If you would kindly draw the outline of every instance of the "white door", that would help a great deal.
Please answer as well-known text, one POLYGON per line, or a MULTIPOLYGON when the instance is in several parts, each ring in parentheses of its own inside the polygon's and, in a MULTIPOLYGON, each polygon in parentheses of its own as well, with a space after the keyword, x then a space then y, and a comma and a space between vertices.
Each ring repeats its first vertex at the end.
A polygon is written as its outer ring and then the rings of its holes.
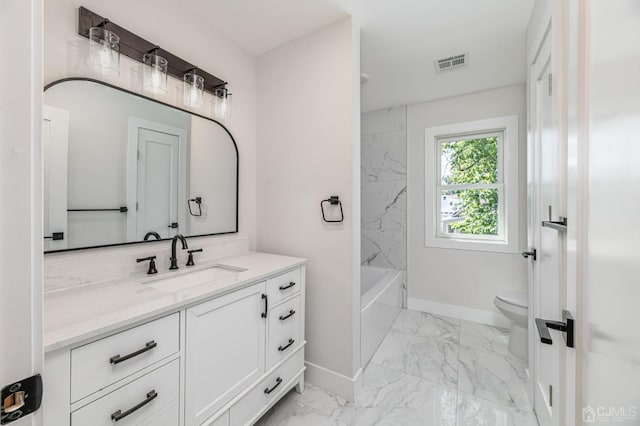
POLYGON ((68 155, 68 139, 69 113, 65 110, 45 105, 43 109, 43 125, 42 129, 43 149, 43 173, 44 177, 43 204, 44 208, 43 215, 43 225, 45 237, 44 242, 44 251, 67 249, 68 234, 67 229, 67 197, 68 189, 67 185, 68 175, 67 171, 68 155), (54 234, 62 233, 62 239, 54 238, 54 234))
POLYGON ((566 305, 567 288, 566 271, 566 230, 542 226, 543 221, 560 221, 560 217, 567 217, 566 140, 563 136, 560 109, 558 84, 554 80, 560 80, 558 76, 559 49, 556 45, 557 23, 551 18, 555 13, 556 2, 548 2, 550 7, 539 32, 540 36, 530 53, 529 72, 529 114, 530 118, 529 161, 529 227, 529 244, 537 250, 537 261, 531 263, 530 276, 530 365, 532 372, 532 388, 534 408, 541 425, 565 425, 566 411, 564 406, 567 396, 566 373, 576 367, 567 364, 567 349, 564 333, 548 328, 552 343, 543 343, 535 319, 541 319, 558 322, 562 322, 562 312, 566 305))
POLYGON ((131 118, 130 122, 129 159, 129 174, 127 179, 128 205, 134 207, 132 213, 128 216, 127 233, 130 241, 141 241, 148 232, 155 232, 162 238, 169 238, 178 233, 186 233, 185 213, 186 199, 186 166, 187 130, 131 118))
POLYGON ((267 320, 263 315, 265 308, 266 286, 263 282, 192 308, 187 311, 186 326, 186 360, 185 409, 187 426, 200 425, 220 408, 264 373, 265 369, 266 337, 265 333, 267 320))
MULTIPOLYGON (((0 389, 37 373, 43 373, 42 316, 42 168, 41 164, 42 92, 42 1, 4 0, 0 2, 0 55, 3 64, 11 64, 12 70, 5 68, 0 79, 0 236, 0 346, 0 389)), ((23 415, 12 426, 42 425, 42 409, 31 415, 23 415)), ((18 417, 24 407, 18 408, 14 405, 15 410, 6 415, 18 417)))

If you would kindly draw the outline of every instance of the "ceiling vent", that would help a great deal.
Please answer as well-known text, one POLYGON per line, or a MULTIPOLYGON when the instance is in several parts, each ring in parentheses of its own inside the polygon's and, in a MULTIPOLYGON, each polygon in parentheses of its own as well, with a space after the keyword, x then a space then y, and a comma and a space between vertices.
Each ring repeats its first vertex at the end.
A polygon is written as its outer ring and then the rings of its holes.
POLYGON ((434 61, 436 73, 440 73, 454 70, 466 67, 468 63, 468 53, 456 55, 434 61))

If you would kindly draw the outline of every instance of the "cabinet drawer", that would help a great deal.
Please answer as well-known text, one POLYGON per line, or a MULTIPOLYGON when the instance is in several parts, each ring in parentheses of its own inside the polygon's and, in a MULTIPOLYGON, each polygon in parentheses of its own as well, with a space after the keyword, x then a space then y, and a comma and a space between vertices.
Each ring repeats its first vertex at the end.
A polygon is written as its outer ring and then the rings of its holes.
POLYGON ((281 397, 286 388, 291 385, 291 380, 304 369, 303 351, 300 350, 280 367, 270 374, 233 406, 230 411, 230 426, 244 426, 273 399, 281 397))
POLYGON ((294 351, 301 345, 301 337, 303 334, 301 328, 301 300, 299 295, 293 299, 287 301, 271 309, 269 315, 269 328, 267 353, 268 365, 268 370, 294 351))
POLYGON ((179 312, 172 315, 147 323, 71 350, 71 401, 75 402, 146 367, 175 353, 179 350, 179 312))
POLYGON ((269 298, 269 302, 272 306, 276 304, 281 300, 294 294, 300 292, 301 280, 301 274, 300 267, 296 269, 267 280, 267 293, 269 298))
POLYGON ((202 426, 229 426, 229 412, 228 410, 214 420, 212 421, 209 420, 202 424, 202 426))
POLYGON ((170 363, 159 368, 83 407, 71 413, 71 426, 112 426, 116 423, 120 426, 135 425, 177 425, 179 414, 178 406, 179 386, 179 360, 175 360, 170 363), (124 416, 117 421, 113 416, 124 416))

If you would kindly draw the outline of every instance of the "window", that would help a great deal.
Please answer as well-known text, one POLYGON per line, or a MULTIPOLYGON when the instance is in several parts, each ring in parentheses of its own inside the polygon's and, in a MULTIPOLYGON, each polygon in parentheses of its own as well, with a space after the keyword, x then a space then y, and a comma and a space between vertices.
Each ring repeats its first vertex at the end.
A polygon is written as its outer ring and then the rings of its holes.
POLYGON ((517 127, 517 115, 493 119, 428 128, 425 133, 426 173, 425 178, 426 192, 426 246, 433 247, 506 252, 517 252, 518 246, 517 188, 518 184, 517 166, 518 162, 517 146, 518 142, 517 127))

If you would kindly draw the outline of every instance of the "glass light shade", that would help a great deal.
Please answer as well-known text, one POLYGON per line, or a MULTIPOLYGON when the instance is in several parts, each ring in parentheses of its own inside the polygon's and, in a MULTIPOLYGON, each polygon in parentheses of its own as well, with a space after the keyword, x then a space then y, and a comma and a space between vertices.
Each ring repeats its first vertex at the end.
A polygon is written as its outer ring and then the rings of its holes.
POLYGON ((194 70, 184 75, 183 88, 183 103, 187 106, 195 108, 199 108, 203 106, 204 100, 204 78, 196 74, 194 70))
POLYGON ((220 89, 216 91, 216 95, 214 99, 214 117, 219 120, 226 121, 230 118, 231 108, 231 94, 228 93, 227 89, 220 89))
POLYGON ((91 27, 89 31, 89 62, 91 67, 97 72, 106 75, 119 75, 120 54, 119 43, 120 41, 119 36, 102 26, 91 27))
POLYGON ((168 60, 152 52, 143 55, 143 88, 144 90, 153 94, 167 94, 167 80, 168 60))

